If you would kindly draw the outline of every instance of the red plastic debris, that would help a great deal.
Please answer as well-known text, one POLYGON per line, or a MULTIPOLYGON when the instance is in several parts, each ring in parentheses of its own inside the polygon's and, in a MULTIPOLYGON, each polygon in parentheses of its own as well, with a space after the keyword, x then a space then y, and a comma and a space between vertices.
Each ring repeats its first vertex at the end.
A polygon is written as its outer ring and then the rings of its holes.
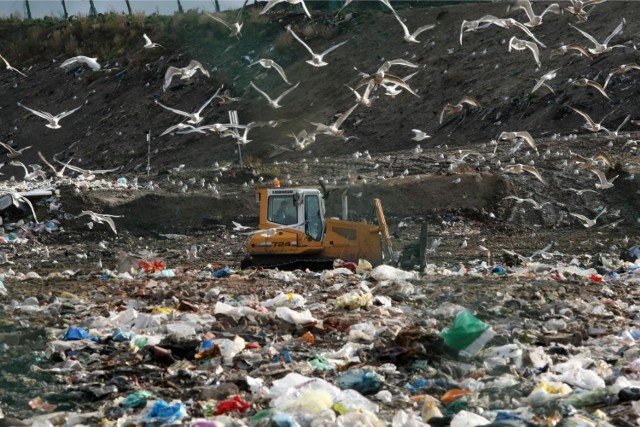
POLYGON ((216 410, 215 415, 220 415, 225 414, 231 412, 243 412, 247 410, 251 406, 250 402, 242 400, 239 396, 235 395, 233 398, 219 402, 216 406, 216 410))

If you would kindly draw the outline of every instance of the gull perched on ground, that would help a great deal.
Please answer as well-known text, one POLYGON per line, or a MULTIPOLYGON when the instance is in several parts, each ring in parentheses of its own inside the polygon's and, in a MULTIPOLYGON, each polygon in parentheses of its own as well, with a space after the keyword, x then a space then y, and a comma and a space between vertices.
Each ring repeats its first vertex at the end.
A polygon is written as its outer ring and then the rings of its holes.
POLYGON ((546 73, 537 80, 535 85, 531 91, 530 93, 533 93, 541 87, 543 86, 547 88, 554 94, 556 93, 553 89, 547 82, 550 81, 556 77, 556 74, 559 69, 560 68, 557 68, 546 73))
POLYGON ((63 68, 66 66, 77 62, 86 64, 90 68, 94 71, 97 71, 101 69, 101 65, 97 62, 97 58, 92 58, 85 56, 80 55, 80 56, 73 57, 66 60, 58 67, 63 68))
POLYGON ((22 155, 24 150, 25 150, 32 147, 33 146, 28 146, 23 148, 19 150, 15 150, 14 148, 9 145, 5 143, 0 141, 0 146, 6 149, 7 151, 7 157, 11 159, 18 157, 22 155))
POLYGON ((312 59, 305 61, 309 64, 315 67, 319 67, 328 65, 328 63, 323 60, 324 56, 341 46, 348 42, 350 40, 346 40, 331 47, 326 50, 320 54, 316 54, 310 49, 308 45, 301 40, 293 31, 289 24, 286 28, 288 32, 290 32, 294 38, 308 50, 312 56, 312 59))
POLYGON ((508 196, 503 198, 503 200, 511 199, 516 201, 517 205, 525 202, 530 203, 535 210, 541 210, 545 205, 550 204, 552 203, 548 202, 540 203, 530 198, 523 199, 515 196, 508 196))
POLYGON ((69 160, 59 171, 49 162, 46 159, 40 151, 38 151, 38 155, 43 162, 53 170, 55 178, 62 178, 64 177, 64 173, 67 167, 72 160, 74 158, 70 158, 69 160))
POLYGON ((79 110, 82 106, 73 109, 68 111, 65 111, 55 116, 47 112, 42 111, 29 108, 18 102, 17 105, 46 120, 49 122, 46 126, 52 129, 57 129, 61 128, 58 122, 63 118, 79 110))
POLYGON ((421 130, 417 129, 412 129, 412 131, 414 134, 413 138, 410 139, 417 141, 421 141, 425 139, 431 138, 432 137, 421 130))
MULTIPOLYGON (((36 169, 35 168, 33 172, 29 172, 28 168, 21 162, 16 160, 12 160, 14 161, 9 162, 10 165, 18 167, 22 167, 24 169, 25 173, 23 180, 28 181, 32 181, 39 177, 46 181, 47 179, 46 174, 40 169, 36 169)), ((39 168, 39 165, 36 166, 39 168)))
POLYGON ((605 208, 598 213, 593 219, 590 219, 584 216, 584 215, 572 213, 569 214, 583 221, 583 225, 585 228, 589 228, 595 225, 598 218, 602 215, 607 212, 606 206, 605 208))
POLYGON ((441 125, 445 115, 451 115, 463 111, 465 105, 469 105, 469 106, 478 108, 482 108, 481 104, 473 98, 468 96, 464 96, 461 101, 456 104, 447 103, 444 107, 440 115, 439 122, 441 125))
POLYGON ((198 110, 193 113, 189 113, 166 106, 161 103, 157 100, 154 100, 156 104, 167 110, 186 117, 188 118, 187 123, 196 124, 200 123, 204 118, 200 116, 202 112, 218 94, 221 88, 219 88, 214 95, 207 100, 198 110))
POLYGON ((7 60, 1 55, 0 56, 0 60, 1 58, 3 62, 4 61, 7 70, 14 71, 21 75, 25 77, 27 77, 27 75, 15 68, 11 66, 7 60))
POLYGON ((418 28, 412 33, 410 33, 408 28, 394 10, 392 10, 393 14, 403 28, 404 34, 403 38, 405 42, 421 43, 415 38, 424 31, 435 28, 435 24, 425 25, 418 28))
POLYGON ((597 176, 600 182, 595 184, 596 189, 608 189, 613 187, 614 186, 613 182, 619 175, 614 176, 614 177, 609 180, 606 177, 604 173, 598 169, 594 168, 587 169, 597 176))
POLYGON ((320 123, 309 122, 317 127, 314 133, 319 133, 326 134, 331 136, 342 137, 344 133, 344 129, 339 129, 342 124, 346 119, 354 110, 359 104, 355 104, 351 108, 341 115, 332 125, 327 125, 320 123))
POLYGON ((231 30, 229 37, 239 37, 241 30, 243 26, 243 12, 248 0, 245 0, 237 15, 234 23, 230 24, 226 21, 221 18, 215 16, 205 12, 206 15, 218 22, 221 23, 231 30))
POLYGON ((250 82, 250 85, 264 97, 268 102, 269 106, 275 109, 281 108, 280 101, 288 94, 298 87, 299 82, 295 85, 285 91, 277 98, 273 100, 263 91, 256 86, 253 82, 250 82))
POLYGON ((10 190, 9 191, 5 190, 0 190, 0 194, 7 194, 11 196, 12 202, 14 206, 19 207, 20 203, 22 202, 26 203, 29 207, 32 213, 35 223, 39 223, 34 209, 32 204, 27 197, 22 196, 18 193, 14 191, 10 190))
POLYGON ((535 141, 528 131, 518 131, 516 132, 502 132, 499 137, 500 140, 512 140, 521 139, 527 142, 527 144, 537 152, 538 150, 535 141))
POLYGON ((572 85, 580 87, 591 87, 595 89, 599 92, 605 97, 609 100, 611 100, 611 99, 600 84, 592 80, 590 80, 586 78, 579 78, 581 79, 577 79, 571 83, 572 85))
POLYGON ((309 19, 311 19, 311 15, 305 4, 304 0, 269 0, 265 7, 264 7, 260 13, 260 14, 264 14, 274 6, 279 3, 285 1, 291 4, 301 4, 303 8, 305 13, 309 19))
POLYGON ((292 84, 288 81, 288 80, 282 67, 276 63, 276 62, 271 59, 261 59, 259 60, 254 62, 249 65, 250 67, 254 65, 259 64, 263 67, 268 69, 271 68, 275 69, 282 78, 284 82, 290 85, 292 84))
POLYGON ((152 42, 149 37, 145 34, 143 34, 143 37, 145 41, 145 46, 144 44, 143 48, 148 49, 159 47, 163 47, 163 46, 157 43, 152 42))
POLYGON ((205 69, 201 63, 195 60, 191 60, 189 64, 185 67, 179 68, 173 66, 169 66, 165 72, 163 88, 164 92, 168 88, 171 83, 173 76, 179 75, 182 80, 186 80, 190 78, 199 70, 206 76, 210 77, 209 72, 205 69))
POLYGON ((620 45, 608 46, 608 43, 616 36, 622 32, 626 20, 623 18, 620 23, 608 37, 600 44, 595 38, 579 28, 569 23, 569 25, 580 32, 580 33, 594 44, 594 48, 588 48, 589 52, 595 55, 610 51, 616 47, 624 47, 624 45, 620 45))
POLYGON ((546 181, 545 181, 540 173, 535 167, 521 164, 510 164, 505 166, 505 171, 510 173, 519 174, 524 173, 522 172, 527 172, 535 176, 541 182, 546 185, 546 181))
POLYGON ((530 21, 523 24, 529 27, 534 27, 542 24, 542 19, 545 14, 549 12, 557 14, 561 14, 561 8, 556 2, 550 5, 539 15, 535 14, 529 0, 517 0, 508 7, 513 10, 522 9, 524 10, 529 20, 530 21))
POLYGON ((593 55, 583 46, 578 43, 571 43, 566 45, 562 45, 551 52, 551 57, 558 55, 559 56, 564 56, 570 50, 574 50, 583 56, 589 59, 593 59, 593 55))
POLYGON ((625 73, 631 70, 640 70, 640 65, 639 65, 635 63, 630 63, 632 64, 624 64, 612 70, 608 75, 602 88, 606 88, 612 76, 618 73, 625 73))
POLYGON ((534 58, 538 67, 541 65, 539 59, 539 50, 538 45, 533 42, 526 41, 513 36, 509 41, 509 53, 512 49, 519 50, 524 50, 528 48, 532 51, 534 58))
POLYGON ((123 216, 96 213, 91 211, 83 211, 75 217, 77 218, 88 215, 92 221, 99 223, 107 223, 111 228, 115 235, 117 232, 113 218, 118 218, 123 216))
POLYGON ((582 127, 592 132, 598 132, 607 129, 601 124, 604 120, 610 113, 606 115, 598 124, 594 122, 589 115, 573 107, 569 107, 573 110, 582 116, 586 121, 585 125, 582 127))

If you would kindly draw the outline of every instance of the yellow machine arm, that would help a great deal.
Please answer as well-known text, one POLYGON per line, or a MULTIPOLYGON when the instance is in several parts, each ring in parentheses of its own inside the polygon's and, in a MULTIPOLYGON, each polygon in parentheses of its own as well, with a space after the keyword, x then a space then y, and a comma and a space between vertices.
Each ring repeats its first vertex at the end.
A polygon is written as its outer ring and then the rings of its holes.
POLYGON ((381 229, 385 246, 389 255, 389 258, 392 263, 396 261, 391 238, 382 207, 380 199, 375 198, 374 202, 379 224, 381 229))

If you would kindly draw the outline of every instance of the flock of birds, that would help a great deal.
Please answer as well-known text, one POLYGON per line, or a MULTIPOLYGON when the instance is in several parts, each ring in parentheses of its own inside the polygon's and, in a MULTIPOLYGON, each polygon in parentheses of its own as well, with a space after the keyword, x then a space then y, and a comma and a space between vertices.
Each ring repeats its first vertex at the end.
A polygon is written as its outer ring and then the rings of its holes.
MULTIPOLYGON (((314 129, 288 134, 295 140, 288 150, 305 151, 321 135, 348 141, 354 136, 345 136, 345 122, 357 108, 368 108, 379 99, 381 90, 391 98, 405 92, 420 99, 418 91, 411 87, 410 80, 417 72, 401 77, 389 72, 393 69, 419 69, 421 65, 405 59, 385 59, 375 72, 367 73, 356 69, 360 79, 354 87, 346 86, 355 99, 353 105, 328 123, 308 122, 314 129)), ((508 42, 508 52, 530 50, 537 68, 541 68, 540 49, 548 47, 538 39, 546 14, 572 13, 580 24, 596 16, 595 8, 607 0, 571 0, 565 8, 554 2, 538 14, 529 0, 511 0, 507 12, 524 11, 525 21, 488 15, 472 20, 463 20, 460 27, 459 44, 471 33, 486 30, 492 26, 520 31, 525 38, 511 37, 508 42)), ((490 170, 489 161, 493 161, 493 170, 508 174, 529 174, 543 185, 549 184, 544 172, 535 167, 535 157, 550 158, 553 154, 548 150, 540 154, 535 138, 526 130, 502 131, 497 139, 481 147, 493 146, 493 151, 481 153, 477 150, 458 150, 449 155, 440 154, 437 163, 447 164, 452 172, 471 165, 481 170, 490 170), (502 161, 498 158, 499 141, 510 141, 514 144, 508 153, 509 158, 502 161), (516 162, 515 158, 522 146, 530 148, 524 155, 526 162, 516 162)), ((231 114, 229 123, 205 124, 208 109, 216 98, 220 104, 239 101, 221 87, 193 111, 184 111, 156 100, 157 106, 178 116, 180 121, 170 126, 160 135, 213 134, 234 139, 239 148, 251 142, 248 136, 251 129, 263 126, 278 127, 285 119, 241 124, 231 114)), ((77 172, 79 180, 92 180, 96 175, 114 172, 120 168, 105 170, 86 170, 72 164, 73 158, 63 161, 54 159, 61 167, 56 168, 39 152, 39 157, 52 174, 37 166, 30 172, 24 164, 16 160, 28 147, 19 149, 0 141, 13 165, 24 168, 24 181, 63 179, 66 170, 77 172)), ((624 18, 602 42, 573 24, 576 34, 585 38, 592 45, 582 45, 576 42, 553 48, 551 56, 575 54, 591 60, 615 49, 629 49, 625 44, 611 44, 623 32, 626 22, 624 18)), ((589 158, 573 153, 570 161, 565 158, 563 166, 577 174, 586 169, 598 179, 596 190, 611 189, 617 176, 608 179, 606 172, 614 164, 603 151, 589 158)), ((273 109, 281 108, 301 82, 292 83, 283 67, 272 58, 250 60, 248 67, 260 66, 267 70, 274 70, 288 87, 280 93, 269 93, 253 81, 248 84, 273 109)), ((622 64, 611 71, 602 82, 583 77, 570 80, 570 86, 596 90, 605 100, 612 100, 607 90, 612 83, 620 86, 619 76, 640 69, 640 64, 622 64)), ((486 108, 470 94, 455 102, 447 102, 440 113, 438 123, 442 127, 486 108)), ((603 125, 610 113, 596 122, 585 112, 567 103, 566 107, 585 120, 584 129, 600 136, 603 131, 610 148, 621 135, 620 130, 628 124, 640 125, 628 115, 614 131, 603 125)), ((347 39, 321 49, 312 48, 288 25, 285 30, 311 57, 304 61, 315 69, 328 66, 328 56, 351 40, 347 39)), ((163 92, 169 89, 176 78, 187 82, 199 72, 210 78, 210 72, 198 60, 192 60, 184 67, 169 66, 165 72, 162 86, 163 92)), ((436 24, 427 24, 410 31, 389 0, 380 0, 401 26, 403 42, 414 44, 423 43, 417 39, 425 32, 436 28, 436 24)), ((18 102, 18 106, 32 114, 45 120, 45 126, 53 130, 62 128, 60 121, 81 109, 82 105, 55 115, 18 102)), ((204 14, 229 29, 229 37, 239 38, 242 33, 246 0, 233 21, 226 19, 226 14, 204 14)), ((529 93, 545 89, 554 95, 559 87, 554 82, 560 69, 553 69, 539 77, 529 93)), ((103 69, 97 58, 80 55, 61 62, 60 67, 85 66, 94 71, 103 69)), ((519 205, 527 202, 535 211, 550 206, 549 202, 540 203, 529 197, 508 196, 504 200, 514 200, 519 205)), ((116 232, 112 216, 83 211, 95 222, 108 224, 116 232)), ((606 210, 601 210, 593 220, 573 212, 569 213, 590 228, 606 210)), ((413 129, 413 140, 420 143, 432 136, 419 129, 413 129)), ((143 34, 144 49, 164 48, 143 34)), ((7 69, 26 78, 26 74, 13 66, 0 55, 7 69)), ((291 4, 300 4, 308 18, 313 19, 303 0, 285 0, 291 4)), ((270 0, 260 13, 265 14, 283 0, 270 0)), ((423 149, 419 144, 411 151, 411 155, 422 155, 423 149)), ((8 190, 17 201, 25 200, 14 190, 8 190)), ((631 164, 628 171, 637 170, 638 164, 631 164)), ((631 140, 629 147, 635 151, 636 142, 631 140)), ((579 195, 591 190, 574 190, 579 195)), ((200 179, 199 183, 204 189, 205 183, 200 179)), ((352 1, 346 0, 343 9, 352 1)), ((208 186, 217 192, 214 184, 208 186)))

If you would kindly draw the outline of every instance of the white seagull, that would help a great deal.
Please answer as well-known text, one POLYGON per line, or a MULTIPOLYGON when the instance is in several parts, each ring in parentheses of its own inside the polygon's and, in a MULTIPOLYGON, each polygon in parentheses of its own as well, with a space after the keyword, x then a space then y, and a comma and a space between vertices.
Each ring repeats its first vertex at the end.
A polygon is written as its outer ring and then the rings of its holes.
POLYGON ((238 38, 240 35, 241 30, 243 26, 243 12, 248 0, 245 0, 237 15, 234 23, 230 24, 226 21, 221 18, 215 16, 205 12, 206 15, 218 22, 221 23, 231 30, 229 37, 233 37, 234 36, 238 38))
POLYGON ((431 138, 432 137, 421 130, 417 129, 412 129, 412 131, 414 134, 413 138, 410 139, 417 141, 421 141, 425 139, 431 138))
POLYGON ((9 190, 9 191, 4 190, 0 190, 0 194, 7 194, 11 196, 12 202, 17 208, 20 204, 20 202, 25 202, 30 208, 33 215, 33 217, 36 223, 39 223, 34 209, 33 206, 27 197, 22 196, 18 193, 14 191, 9 190))
POLYGON ((339 129, 342 124, 346 119, 354 110, 359 104, 355 104, 351 108, 341 115, 332 125, 327 125, 320 123, 309 122, 317 127, 314 133, 319 133, 326 134, 332 136, 341 137, 344 133, 344 129, 339 129))
POLYGON ((528 145, 537 152, 538 150, 535 141, 528 131, 518 131, 516 132, 502 132, 499 137, 500 140, 512 140, 521 139, 527 142, 528 145))
POLYGON ((585 228, 589 228, 595 225, 598 218, 602 215, 607 212, 606 206, 602 211, 601 211, 592 219, 590 219, 584 216, 584 215, 572 213, 569 214, 583 221, 583 225, 585 228))
POLYGON ((308 45, 301 40, 293 31, 289 25, 286 27, 287 31, 291 33, 293 37, 309 51, 312 56, 312 60, 307 60, 306 62, 315 67, 319 67, 328 65, 328 63, 323 60, 324 56, 341 46, 350 40, 346 40, 340 43, 329 48, 320 54, 316 54, 310 49, 308 45))
POLYGON ((548 6, 540 15, 536 15, 533 10, 531 4, 529 0, 516 0, 515 4, 512 5, 508 8, 515 10, 520 9, 524 10, 529 20, 525 25, 529 27, 534 27, 542 24, 542 19, 545 14, 549 12, 557 14, 561 14, 561 8, 556 2, 548 6))
POLYGON ((19 150, 15 150, 14 148, 9 145, 5 143, 0 141, 0 146, 4 148, 8 151, 7 153, 7 157, 11 159, 15 158, 23 154, 23 151, 27 149, 32 147, 33 146, 28 146, 23 148, 19 150))
POLYGON ((600 93, 606 98, 610 101, 611 99, 608 95, 603 87, 598 83, 596 81, 590 80, 586 78, 581 78, 573 81, 571 84, 575 86, 582 87, 591 87, 595 89, 600 93))
POLYGON ((503 200, 511 199, 516 201, 517 205, 525 202, 530 203, 535 210, 541 210, 545 205, 550 204, 552 203, 549 202, 539 203, 533 199, 529 198, 524 199, 516 197, 517 196, 508 196, 503 198, 503 200))
POLYGON ((163 90, 167 89, 171 83, 173 76, 179 75, 182 80, 187 80, 193 76, 199 69, 205 76, 210 77, 209 73, 204 67, 201 63, 195 60, 191 60, 187 66, 181 68, 170 66, 166 70, 164 79, 163 90))
POLYGON ((371 107, 373 100, 374 99, 370 97, 373 86, 372 84, 368 84, 365 88, 365 90, 362 95, 356 90, 345 84, 346 87, 355 95, 357 103, 366 107, 371 107))
POLYGON ((250 67, 259 64, 263 67, 267 69, 271 68, 275 69, 282 78, 284 82, 290 85, 292 84, 288 81, 288 80, 282 67, 274 61, 270 59, 261 59, 259 60, 254 62, 249 65, 250 67))
POLYGON ((78 173, 86 180, 92 180, 96 174, 104 174, 117 171, 121 169, 121 167, 105 170, 88 170, 69 164, 70 162, 64 163, 56 159, 53 159, 58 163, 62 165, 66 165, 69 169, 78 173))
POLYGON ((275 109, 281 108, 280 102, 285 96, 298 87, 299 81, 297 84, 283 92, 279 97, 273 100, 263 91, 256 86, 253 82, 250 82, 250 85, 257 91, 265 97, 268 102, 269 106, 275 109))
POLYGON ((97 62, 97 58, 92 58, 85 56, 81 55, 79 56, 73 57, 66 60, 58 67, 63 68, 66 66, 77 62, 86 64, 90 68, 94 71, 97 71, 101 69, 101 65, 97 62))
POLYGON ((588 49, 592 54, 597 55, 606 52, 611 51, 615 47, 624 47, 624 45, 620 45, 608 46, 608 43, 616 36, 622 32, 626 20, 623 18, 620 23, 608 37, 600 44, 595 38, 579 28, 569 23, 569 25, 580 32, 580 33, 594 44, 594 47, 588 49))
POLYGON ((63 178, 64 176, 64 172, 67 167, 72 160, 74 158, 70 158, 69 160, 59 171, 49 162, 46 159, 40 151, 38 151, 38 155, 43 162, 48 166, 51 168, 54 173, 55 177, 59 178, 63 178))
POLYGON ((245 226, 237 222, 233 221, 232 222, 234 231, 242 231, 250 229, 252 227, 245 226))
POLYGON ((309 19, 311 19, 311 15, 305 4, 304 0, 269 0, 265 7, 262 10, 259 14, 264 14, 274 6, 277 4, 285 1, 291 4, 301 4, 303 8, 305 13, 309 19))
POLYGON ((589 171, 596 175, 598 178, 600 182, 595 184, 596 189, 608 189, 613 187, 614 186, 613 181, 620 175, 617 175, 612 178, 608 180, 605 175, 601 170, 594 168, 590 168, 589 171))
POLYGON ((623 64, 616 68, 611 71, 608 75, 602 88, 606 88, 612 76, 618 73, 625 73, 629 71, 634 69, 636 70, 640 70, 640 65, 639 65, 635 63, 630 63, 632 64, 623 64))
POLYGON ((589 115, 573 107, 569 107, 573 110, 582 116, 587 122, 582 127, 592 132, 598 132, 602 130, 606 130, 606 128, 600 124, 604 121, 604 120, 610 113, 606 115, 599 123, 594 122, 589 115))
POLYGON ((17 69, 11 66, 7 60, 1 55, 0 56, 0 60, 1 58, 3 62, 4 61, 7 70, 14 71, 25 77, 27 77, 28 76, 17 69))
POLYGON ((543 86, 547 88, 554 94, 556 93, 553 89, 547 82, 550 81, 555 78, 559 69, 560 68, 557 68, 546 73, 537 80, 535 85, 532 89, 530 93, 533 93, 543 86))
POLYGON ((545 181, 540 173, 535 167, 521 164, 517 164, 510 164, 505 167, 505 171, 511 173, 520 174, 524 172, 527 172, 535 176, 541 182, 546 185, 546 181, 545 181))
POLYGON ((22 167, 24 169, 25 173, 23 180, 28 181, 32 181, 39 177, 46 181, 46 174, 41 170, 39 164, 31 167, 38 167, 33 172, 29 172, 26 166, 21 162, 16 160, 12 160, 14 161, 9 162, 10 165, 18 167, 22 167))
POLYGON ((75 217, 77 218, 88 215, 92 221, 99 223, 107 223, 115 234, 117 234, 117 232, 113 218, 118 218, 123 216, 96 213, 91 211, 83 211, 75 217))
POLYGON ((71 110, 63 112, 55 116, 47 112, 42 111, 29 108, 18 102, 17 105, 46 120, 49 122, 46 126, 52 129, 58 129, 62 127, 58 122, 63 118, 79 110, 83 106, 80 106, 71 110))
POLYGON ((408 28, 394 10, 393 13, 395 17, 403 28, 404 34, 403 38, 405 42, 420 43, 416 38, 418 35, 427 30, 433 29, 435 26, 434 24, 426 25, 422 26, 418 28, 412 33, 410 33, 408 28))
POLYGON ((509 53, 512 49, 519 50, 523 50, 527 49, 527 48, 531 50, 535 60, 538 67, 541 65, 539 59, 539 50, 538 45, 533 42, 526 41, 513 36, 509 41, 509 53))
POLYGON ((145 45, 143 46, 145 49, 149 49, 157 47, 163 47, 163 46, 157 43, 152 42, 149 37, 145 34, 143 34, 143 37, 145 41, 145 45))
POLYGON ((193 113, 189 113, 166 106, 161 103, 157 100, 155 100, 155 103, 167 110, 183 116, 188 117, 187 122, 193 124, 197 124, 201 122, 204 118, 200 116, 202 112, 210 103, 217 95, 221 88, 219 88, 214 95, 207 100, 198 110, 193 113))

